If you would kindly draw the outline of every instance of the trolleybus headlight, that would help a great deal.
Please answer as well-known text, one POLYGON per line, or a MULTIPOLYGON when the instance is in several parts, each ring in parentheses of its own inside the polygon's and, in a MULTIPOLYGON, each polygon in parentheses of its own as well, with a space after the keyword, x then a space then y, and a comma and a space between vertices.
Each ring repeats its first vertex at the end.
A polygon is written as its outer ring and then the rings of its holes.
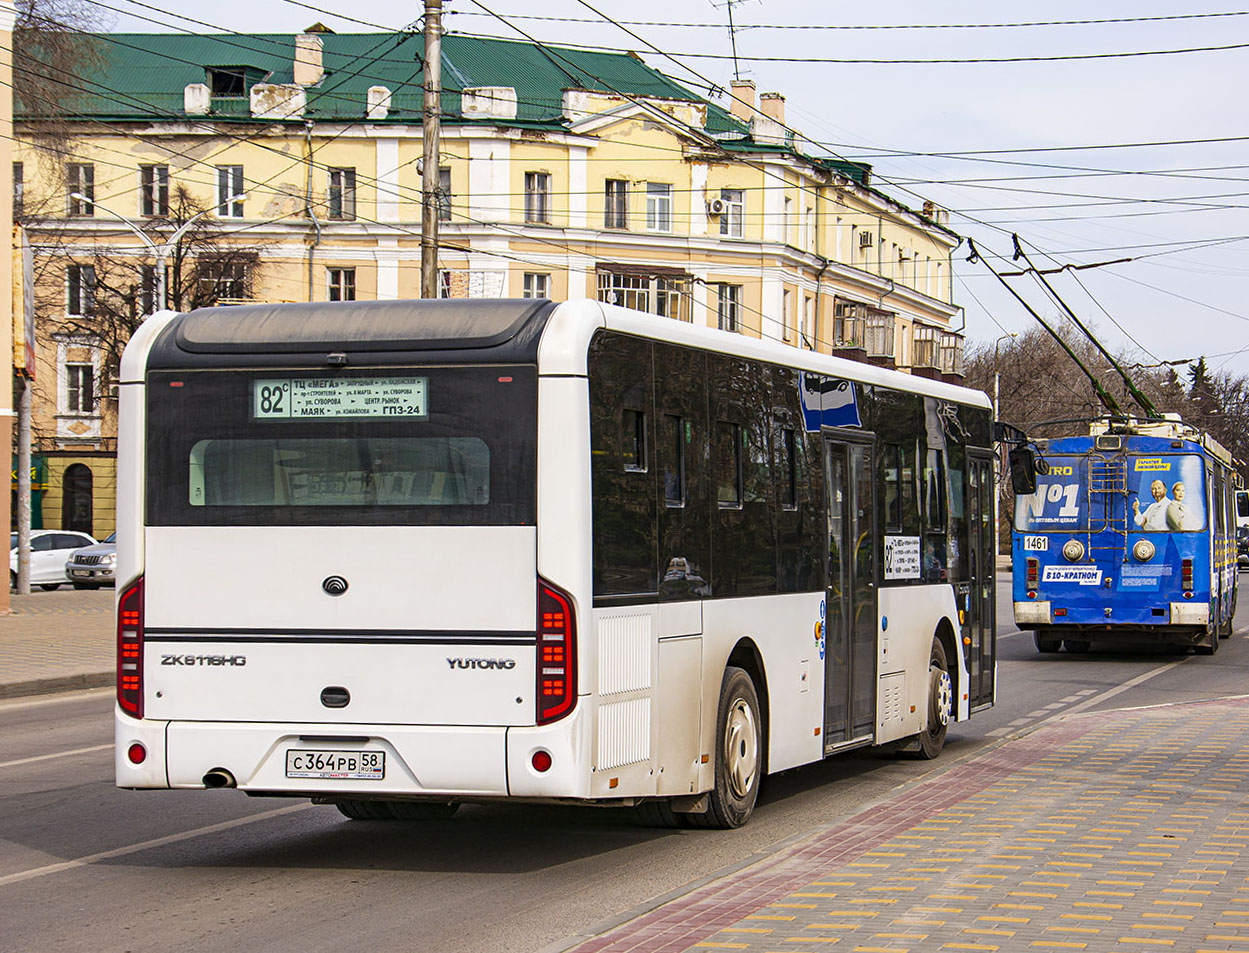
POLYGON ((1142 539, 1135 543, 1132 550, 1133 555, 1135 559, 1141 562, 1146 562, 1154 557, 1156 550, 1154 545, 1151 541, 1142 539))
POLYGON ((1064 558, 1071 562, 1076 562, 1082 559, 1085 554, 1085 548, 1083 544, 1077 540, 1069 540, 1064 545, 1062 549, 1062 554, 1064 558))

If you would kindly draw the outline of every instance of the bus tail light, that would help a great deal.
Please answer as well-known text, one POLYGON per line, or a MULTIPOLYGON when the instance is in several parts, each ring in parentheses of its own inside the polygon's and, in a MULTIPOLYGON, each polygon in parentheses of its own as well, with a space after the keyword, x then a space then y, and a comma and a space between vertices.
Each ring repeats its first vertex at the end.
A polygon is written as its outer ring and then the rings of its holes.
POLYGON ((575 619, 570 596, 540 580, 538 588, 537 669, 537 724, 550 723, 568 714, 576 703, 576 642, 575 619))
POLYGON ((1033 590, 1037 589, 1039 582, 1039 560, 1034 557, 1029 557, 1026 561, 1026 588, 1033 590))
POLYGON ((1182 588, 1185 591, 1193 591, 1193 561, 1185 558, 1182 562, 1181 574, 1182 588))
POLYGON ((119 596, 117 612, 117 698, 122 711, 135 718, 143 718, 143 648, 144 614, 143 577, 140 577, 119 596))

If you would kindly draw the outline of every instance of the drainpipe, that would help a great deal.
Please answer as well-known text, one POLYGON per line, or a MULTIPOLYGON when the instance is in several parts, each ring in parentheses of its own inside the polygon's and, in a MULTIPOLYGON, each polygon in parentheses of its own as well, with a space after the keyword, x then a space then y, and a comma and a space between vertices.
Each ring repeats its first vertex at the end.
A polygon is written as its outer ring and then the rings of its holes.
POLYGON ((312 133, 313 123, 310 119, 305 122, 307 171, 306 188, 306 211, 315 227, 316 235, 308 250, 307 273, 307 300, 311 303, 314 299, 314 261, 315 251, 321 242, 322 230, 314 210, 312 200, 313 181, 312 142, 312 133))
POLYGON ((814 305, 815 317, 814 342, 812 342, 812 349, 818 352, 820 321, 821 309, 820 311, 822 280, 824 275, 831 264, 831 260, 826 257, 822 257, 823 263, 816 275, 816 283, 814 305))

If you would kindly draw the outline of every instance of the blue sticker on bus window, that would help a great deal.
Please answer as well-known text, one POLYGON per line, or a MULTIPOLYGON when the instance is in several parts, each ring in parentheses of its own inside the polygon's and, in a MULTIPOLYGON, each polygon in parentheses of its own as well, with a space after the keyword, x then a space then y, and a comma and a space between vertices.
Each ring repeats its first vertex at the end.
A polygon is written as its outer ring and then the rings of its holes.
POLYGON ((799 372, 800 395, 806 432, 819 432, 823 426, 832 427, 845 426, 862 427, 857 402, 857 388, 853 381, 799 372))

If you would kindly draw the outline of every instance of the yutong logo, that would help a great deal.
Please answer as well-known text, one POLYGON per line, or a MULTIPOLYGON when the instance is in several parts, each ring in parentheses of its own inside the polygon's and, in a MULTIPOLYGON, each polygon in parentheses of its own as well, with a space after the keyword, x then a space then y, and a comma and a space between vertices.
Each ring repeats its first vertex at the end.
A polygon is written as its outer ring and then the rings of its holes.
POLYGON ((162 654, 161 659, 161 665, 166 666, 232 666, 241 667, 246 665, 247 661, 246 656, 240 655, 196 655, 162 654))
POLYGON ((517 663, 514 659, 483 659, 461 658, 446 658, 450 669, 513 669, 517 663))

